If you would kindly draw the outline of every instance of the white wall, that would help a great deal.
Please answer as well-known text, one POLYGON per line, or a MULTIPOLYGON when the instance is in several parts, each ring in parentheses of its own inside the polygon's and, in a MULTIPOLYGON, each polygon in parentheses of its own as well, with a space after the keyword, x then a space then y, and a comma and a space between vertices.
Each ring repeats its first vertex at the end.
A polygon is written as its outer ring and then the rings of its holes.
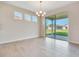
POLYGON ((77 3, 69 5, 66 6, 52 11, 48 14, 50 15, 54 15, 61 12, 66 12, 68 16, 69 20, 69 42, 70 42, 74 43, 79 44, 79 2, 77 2, 77 3))
POLYGON ((15 20, 14 17, 14 13, 13 15, 14 11, 20 11, 20 12, 32 15, 34 15, 33 12, 32 12, 28 10, 23 9, 13 6, 6 4, 0 3, 0 43, 3 43, 13 41, 21 40, 30 38, 34 38, 39 36, 39 32, 38 28, 39 30, 38 25, 40 24, 36 24, 28 21, 22 20, 15 20))
POLYGON ((69 7, 68 10, 69 13, 68 13, 70 21, 70 31, 69 29, 70 33, 70 42, 79 44, 79 3, 78 3, 76 4, 75 4, 69 7))

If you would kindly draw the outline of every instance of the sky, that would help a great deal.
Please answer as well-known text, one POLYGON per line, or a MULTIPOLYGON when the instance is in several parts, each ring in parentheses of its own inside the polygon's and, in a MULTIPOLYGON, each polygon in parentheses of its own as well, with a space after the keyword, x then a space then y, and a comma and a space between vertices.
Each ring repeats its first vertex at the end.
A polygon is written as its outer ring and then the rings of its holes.
MULTIPOLYGON (((59 25, 64 25, 68 24, 68 20, 70 19, 67 18, 62 18, 64 19, 60 19, 56 20, 56 24, 59 25)), ((47 25, 52 24, 51 20, 47 19, 46 22, 47 25)))

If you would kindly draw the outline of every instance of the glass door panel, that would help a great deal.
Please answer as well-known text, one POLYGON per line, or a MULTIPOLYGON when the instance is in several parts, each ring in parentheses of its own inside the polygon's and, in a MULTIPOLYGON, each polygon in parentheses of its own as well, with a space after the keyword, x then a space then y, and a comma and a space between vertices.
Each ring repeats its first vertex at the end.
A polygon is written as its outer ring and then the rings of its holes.
MULTIPOLYGON (((45 27, 46 29, 46 36, 49 38, 55 38, 56 36, 55 34, 56 30, 55 32, 56 27, 55 29, 56 23, 57 22, 53 19, 46 19, 46 23, 45 21, 46 25, 45 27)), ((53 17, 55 17, 54 15, 53 17)))
POLYGON ((46 19, 46 23, 45 26, 46 24, 45 28, 46 32, 46 36, 53 34, 52 33, 52 25, 51 27, 52 23, 52 20, 48 19, 46 19))
POLYGON ((68 25, 69 27, 68 22, 68 18, 64 18, 60 19, 56 19, 56 39, 63 40, 67 41, 68 39, 68 25))

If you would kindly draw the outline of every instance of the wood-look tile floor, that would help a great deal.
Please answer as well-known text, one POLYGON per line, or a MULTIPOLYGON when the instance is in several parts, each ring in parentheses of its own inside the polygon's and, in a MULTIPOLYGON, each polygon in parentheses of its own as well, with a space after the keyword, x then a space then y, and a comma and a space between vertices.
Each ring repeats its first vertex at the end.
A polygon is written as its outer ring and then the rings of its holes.
POLYGON ((71 44, 65 41, 56 40, 47 38, 46 39, 44 38, 34 38, 36 39, 31 39, 20 41, 15 42, 6 44, 1 44, 0 47, 0 57, 79 57, 79 45, 71 44))

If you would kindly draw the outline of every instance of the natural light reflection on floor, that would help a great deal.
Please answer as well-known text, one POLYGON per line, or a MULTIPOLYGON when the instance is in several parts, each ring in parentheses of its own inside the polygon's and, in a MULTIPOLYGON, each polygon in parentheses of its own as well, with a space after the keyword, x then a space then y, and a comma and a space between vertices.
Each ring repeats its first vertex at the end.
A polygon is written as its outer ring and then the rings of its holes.
POLYGON ((79 57, 79 45, 76 45, 69 43, 69 45, 67 41, 62 41, 54 39, 48 38, 44 39, 46 38, 33 38, 35 39, 26 40, 28 39, 24 40, 11 43, 5 44, 0 45, 0 56, 9 56, 9 57, 13 56, 11 57, 16 56, 14 57, 18 56, 16 57, 20 56, 21 58, 21 56, 28 57, 67 57, 65 56, 70 57, 74 56, 72 57, 76 56, 79 57))
POLYGON ((66 41, 59 40, 46 37, 46 43, 48 44, 52 44, 56 46, 54 47, 61 47, 68 48, 69 43, 66 41))

